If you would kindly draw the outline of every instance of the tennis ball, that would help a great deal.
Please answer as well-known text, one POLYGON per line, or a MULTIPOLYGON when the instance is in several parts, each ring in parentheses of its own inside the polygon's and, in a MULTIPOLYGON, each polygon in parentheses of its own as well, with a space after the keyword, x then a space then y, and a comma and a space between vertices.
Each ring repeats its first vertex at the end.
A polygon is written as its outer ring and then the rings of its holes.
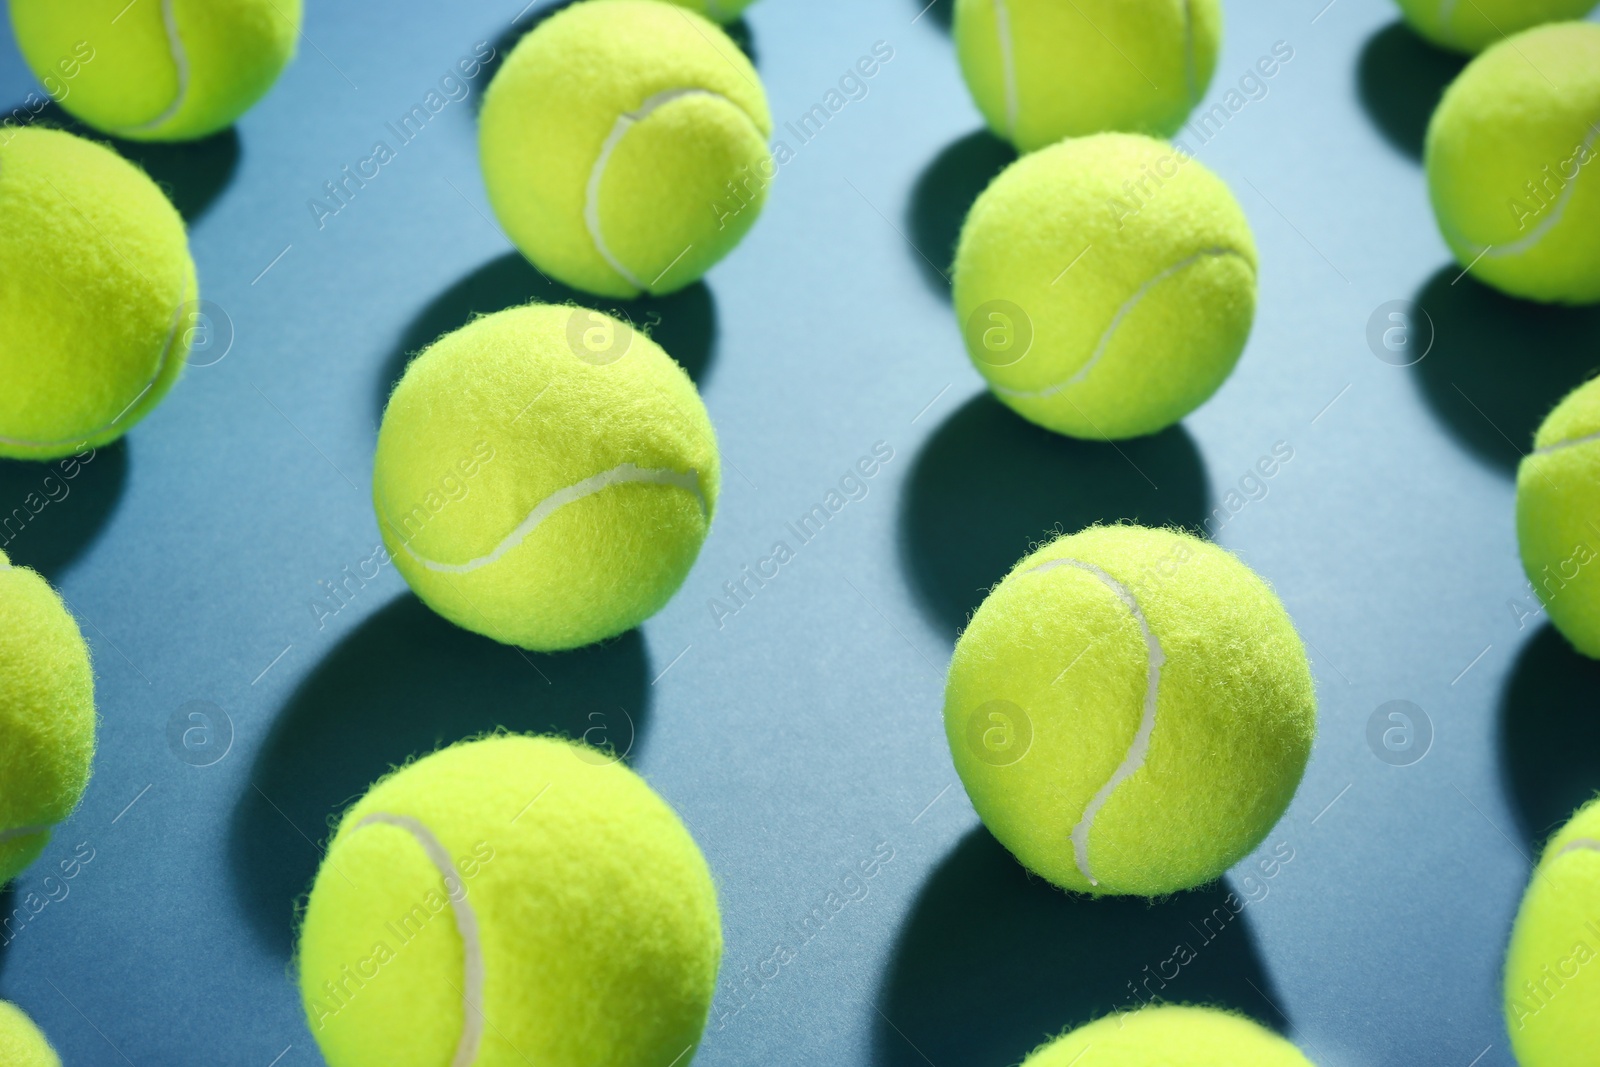
POLYGON ((306 904, 298 954, 301 992, 310 1027, 331 1067, 401 1067, 409 1065, 670 1067, 689 1063, 708 1016, 722 949, 716 892, 704 858, 675 812, 634 772, 595 749, 551 737, 499 736, 444 748, 381 780, 341 818, 306 904))
POLYGON ((36 859, 49 842, 52 828, 72 814, 87 785, 94 750, 95 708, 89 653, 78 627, 62 601, 43 578, 30 569, 12 565, 4 552, 0 552, 0 887, 36 859))
POLYGON ((543 651, 573 648, 625 632, 659 610, 682 583, 711 525, 720 481, 715 432, 691 379, 657 344, 615 319, 582 308, 533 305, 488 315, 436 342, 411 364, 389 400, 380 429, 374 471, 374 501, 382 536, 399 571, 428 606, 458 625, 506 643, 543 651))
POLYGON ((0 134, 0 304, 0 457, 51 459, 116 440, 150 411, 178 378, 189 343, 184 324, 198 291, 182 219, 155 184, 138 169, 107 148, 62 132, 29 127, 0 134))
POLYGON ((1015 161, 978 197, 962 229, 954 263, 953 302, 973 362, 1000 401, 1045 428, 1080 438, 1115 439, 1150 434, 1171 425, 1207 399, 1230 374, 1248 337, 1255 307, 1257 256, 1248 221, 1224 183, 1183 150, 1137 134, 1101 134, 1068 140, 1015 161))
POLYGON ((60 106, 85 123, 107 134, 135 141, 181 141, 197 139, 226 128, 265 95, 293 55, 301 21, 301 0, 167 0, 130 3, 126 0, 10 0, 11 17, 17 43, 32 70, 60 106))
POLYGON ((1516 516, 1520 553, 1526 573, 1556 628, 1583 654, 1600 659, 1600 379, 1594 379, 1572 391, 1547 417, 1535 437, 1534 450, 1520 462, 1517 479, 1516 516))
POLYGON ((0 1001, 0 1062, 10 1067, 61 1067, 61 1061, 45 1036, 25 1013, 9 1002, 0 1001))
POLYGON ((570 6, 542 23, 515 47, 487 91, 481 115, 480 154, 490 202, 509 238, 540 271, 576 289, 614 297, 670 293, 693 283, 737 244, 757 218, 776 168, 764 143, 773 128, 764 91, 750 61, 720 29, 694 12, 655 0, 589 0, 570 6))
POLYGON ((964 79, 982 115, 994 133, 1026 153, 1066 138, 1116 129, 1165 136, 1176 133, 1205 92, 1214 70, 1223 27, 1219 0, 1079 0, 1064 5, 1056 0, 955 0, 953 31, 964 79))
POLYGON ((1404 18, 1417 33, 1437 46, 1463 53, 1477 53, 1511 35, 1543 23, 1579 19, 1595 7, 1595 0, 1434 0, 1397 0, 1404 18))
POLYGON ((1600 1044, 1600 801, 1591 801, 1547 844, 1517 913, 1508 950, 1505 977, 1505 1014, 1514 1054, 1521 1067, 1589 1067, 1600 1044))
POLYGON ((1310 1061, 1291 1043, 1243 1016, 1210 1008, 1175 1005, 1162 1005, 1106 1016, 1070 1032, 1038 1048, 1023 1063, 1022 1067, 1201 1067, 1311 1067, 1310 1061))
POLYGON ((696 12, 721 24, 728 24, 737 21, 754 0, 670 0, 672 2, 696 12))
POLYGON ((1424 158, 1431 200, 1440 230, 1458 261, 1480 280, 1511 295, 1549 303, 1580 304, 1600 302, 1600 168, 1600 144, 1600 24, 1560 23, 1529 30, 1484 51, 1449 85, 1427 129, 1424 158))
POLYGON ((1267 585, 1227 551, 1185 533, 1121 525, 1093 527, 1053 541, 1020 561, 979 606, 957 643, 946 686, 944 719, 953 761, 977 812, 990 831, 1025 867, 1063 889, 1098 895, 1159 896, 1211 882, 1260 843, 1290 803, 1306 765, 1315 731, 1315 697, 1306 653, 1284 608, 1267 585))

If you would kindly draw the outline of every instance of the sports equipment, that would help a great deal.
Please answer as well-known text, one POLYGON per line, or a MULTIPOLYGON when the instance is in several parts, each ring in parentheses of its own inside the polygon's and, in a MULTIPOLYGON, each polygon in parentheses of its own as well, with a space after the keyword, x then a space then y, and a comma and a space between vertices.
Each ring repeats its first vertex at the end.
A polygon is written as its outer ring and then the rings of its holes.
POLYGON ((707 1020, 722 948, 715 888, 703 856, 674 811, 633 772, 594 748, 550 737, 498 736, 445 748, 381 780, 342 817, 308 899, 299 947, 300 986, 310 1027, 331 1067, 387 1067, 398 1064, 471 1064, 477 1067, 687 1064, 707 1020))
POLYGON ((59 105, 85 123, 112 136, 137 141, 182 141, 198 139, 226 128, 265 95, 293 55, 301 23, 301 0, 161 0, 130 4, 125 0, 10 0, 14 36, 27 62, 59 105))
POLYGON ((1548 416, 1535 436, 1534 449, 1518 466, 1516 512, 1519 547, 1525 571, 1555 626, 1581 653, 1600 659, 1600 379, 1594 379, 1572 391, 1548 416))
POLYGON ((25 1013, 9 1002, 0 1001, 0 1062, 10 1067, 61 1067, 61 1061, 45 1036, 25 1013))
POLYGON ((1547 845, 1527 889, 1513 927, 1507 957, 1504 989, 1506 1022, 1517 1061, 1523 1067, 1588 1067, 1600 1043, 1600 801, 1591 801, 1547 845))
POLYGON ((728 24, 736 21, 742 17, 744 11, 755 0, 670 0, 674 3, 692 10, 721 24, 728 24))
POLYGON ((488 88, 481 115, 480 154, 491 206, 513 242, 538 269, 573 288, 614 297, 670 293, 694 282, 738 243, 756 219, 777 169, 765 145, 772 128, 766 97, 754 68, 725 33, 696 13, 654 0, 589 0, 572 5, 539 25, 518 44, 488 88))
POLYGON ((1554 303, 1581 304, 1599 302, 1600 298, 1600 152, 1600 24, 1563 22, 1532 29, 1493 46, 1472 61, 1446 91, 1427 129, 1424 156, 1430 195, 1440 230, 1456 258, 1478 279, 1513 296, 1554 303))
POLYGON ((198 289, 181 218, 159 189, 142 172, 109 149, 65 133, 28 127, 0 133, 0 298, 0 446, 0 456, 33 459, 58 458, 117 439, 154 407, 179 375, 189 343, 181 322, 198 289))
POLYGON ((1219 0, 1081 0, 1064 4, 1054 0, 955 0, 953 31, 964 78, 981 113, 994 133, 1026 153, 1068 137, 1120 129, 1167 137, 1178 131, 1206 91, 1214 70, 1223 28, 1219 0))
POLYGON ((1001 401, 1040 426, 1079 438, 1116 439, 1154 433, 1177 421, 1208 398, 1233 370, 1249 333, 1255 306, 1257 255, 1246 217, 1222 181, 1180 149, 1137 134, 1101 134, 1067 141, 1024 157, 1004 170, 977 199, 962 229, 954 263, 953 301, 973 362, 1001 401))
POLYGON ((576 647, 624 632, 659 610, 682 583, 711 525, 719 484, 718 452, 710 420, 690 378, 651 340, 608 316, 582 308, 532 305, 483 317, 438 341, 413 362, 391 396, 379 433, 372 493, 382 535, 396 566, 419 597, 452 622, 505 643, 545 651, 576 647))
POLYGON ((1396 0, 1406 21, 1421 36, 1439 47, 1465 53, 1477 53, 1511 35, 1543 23, 1579 19, 1595 7, 1595 0, 1408 0, 1396 0))
POLYGON ((36 859, 50 841, 51 829, 72 812, 87 786, 94 749, 95 714, 93 680, 88 650, 76 623, 57 594, 35 571, 12 565, 0 551, 0 887, 36 859))
POLYGON ((1021 560, 980 605, 956 645, 945 694, 944 724, 956 768, 984 825, 1025 867, 1063 889, 1099 895, 1157 896, 1211 882, 1257 846, 1282 815, 1301 780, 1315 732, 1315 695, 1305 651, 1285 610, 1267 585, 1227 551, 1185 533, 1124 525, 1094 527, 1056 540, 1021 560))
POLYGON ((1022 1067, 1166 1067, 1180 1064, 1184 1067, 1311 1067, 1310 1061, 1291 1043, 1243 1016, 1209 1008, 1173 1005, 1141 1008, 1104 1017, 1072 1031, 1037 1049, 1023 1062, 1022 1067))

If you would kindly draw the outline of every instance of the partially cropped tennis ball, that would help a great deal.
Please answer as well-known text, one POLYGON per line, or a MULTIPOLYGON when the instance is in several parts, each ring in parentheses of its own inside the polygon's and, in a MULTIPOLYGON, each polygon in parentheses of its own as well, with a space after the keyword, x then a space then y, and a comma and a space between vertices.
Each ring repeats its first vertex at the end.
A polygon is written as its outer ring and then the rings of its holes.
POLYGON ((1504 989, 1506 1022, 1515 1056, 1521 1067, 1591 1067, 1600 1044, 1600 801, 1591 801, 1547 845, 1531 879, 1514 924, 1507 957, 1504 989))
POLYGON ((1250 332, 1256 299, 1257 253, 1246 217, 1224 182, 1181 149, 1137 134, 1102 134, 1066 141, 1024 157, 1003 171, 976 201, 963 227, 955 258, 952 299, 973 362, 1000 400, 1038 425, 1079 438, 1114 439, 1150 434, 1172 425, 1211 396, 1235 366, 1250 332))
POLYGON ((1315 733, 1316 701, 1306 653, 1283 606, 1264 582, 1225 550, 1186 534, 1127 525, 1095 527, 1056 540, 1021 560, 980 605, 956 646, 945 693, 945 727, 955 766, 987 829, 1027 868, 1062 888, 1084 893, 1157 896, 1211 882, 1258 845, 1282 815, 1301 780, 1315 733))
POLYGON ((681 1067, 693 1058, 712 1000, 722 946, 716 893, 705 859, 677 815, 641 778, 602 752, 559 739, 504 736, 444 748, 380 781, 343 816, 306 904, 298 954, 301 991, 309 1025, 330 1067, 526 1067, 681 1067))
POLYGON ((1458 261, 1481 281, 1514 296, 1550 303, 1581 304, 1600 302, 1600 104, 1600 24, 1558 23, 1532 29, 1491 47, 1471 62, 1445 93, 1429 125, 1425 145, 1425 163, 1431 199, 1440 230, 1458 261))
POLYGON ((1405 19, 1417 33, 1435 45, 1462 53, 1476 53, 1517 33, 1543 23, 1580 19, 1595 7, 1596 0, 1397 0, 1405 19))
POLYGON ((509 644, 545 651, 577 647, 625 632, 659 610, 683 582, 710 528, 720 482, 714 429, 691 379, 661 348, 626 324, 584 308, 533 305, 487 316, 441 339, 412 362, 390 399, 380 428, 374 474, 374 501, 382 535, 395 564, 415 592, 434 610, 463 627, 509 644))
POLYGON ((1525 571, 1554 625, 1581 653, 1600 659, 1600 379, 1594 379, 1571 392, 1548 416, 1535 436, 1534 449, 1518 466, 1516 506, 1518 542, 1525 571))
POLYGON ((953 30, 963 74, 978 107, 993 132, 1026 153, 1066 138, 1116 129, 1169 137, 1178 130, 1206 91, 1214 70, 1223 28, 1219 0, 997 0, 955 0, 953 30))
POLYGON ((721 29, 685 8, 650 0, 585 0, 544 21, 518 44, 487 90, 481 117, 480 152, 490 203, 509 237, 539 270, 576 289, 612 297, 671 293, 697 280, 740 241, 758 216, 776 169, 765 142, 773 128, 764 91, 752 64, 721 29))
POLYGON ((0 887, 36 859, 50 841, 51 829, 70 815, 87 787, 95 744, 94 686, 88 650, 74 619, 48 583, 33 570, 13 565, 0 551, 0 887))
POLYGON ((736 22, 755 0, 671 0, 671 2, 699 13, 721 24, 736 22))
POLYGON ((1107 1016, 1072 1031, 1037 1049, 1023 1063, 1023 1067, 1242 1067, 1311 1067, 1310 1062, 1293 1044, 1243 1016, 1209 1008, 1174 1005, 1163 1005, 1107 1016))
POLYGON ((0 1001, 0 1062, 10 1067, 61 1067, 61 1061, 45 1036, 25 1013, 9 1002, 0 1001))
POLYGON ((53 130, 0 130, 0 384, 0 457, 49 460, 119 438, 157 404, 179 375, 188 348, 187 317, 198 292, 182 218, 145 173, 101 145, 53 130))
POLYGON ((200 138, 226 128, 266 94, 294 53, 301 22, 301 0, 72 0, 10 0, 14 34, 26 61, 57 103, 86 124, 119 138, 143 141, 182 141, 200 138))

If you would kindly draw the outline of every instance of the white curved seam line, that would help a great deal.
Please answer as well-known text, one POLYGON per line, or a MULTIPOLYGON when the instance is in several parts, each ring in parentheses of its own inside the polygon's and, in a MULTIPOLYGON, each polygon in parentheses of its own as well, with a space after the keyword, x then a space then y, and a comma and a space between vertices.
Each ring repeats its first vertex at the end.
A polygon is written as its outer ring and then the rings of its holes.
POLYGON ((1007 132, 1015 139, 1019 112, 1019 98, 1015 66, 1014 47, 1010 23, 1009 11, 1005 0, 993 0, 1005 98, 1007 132))
POLYGON ((186 308, 191 301, 182 300, 174 313, 174 319, 153 376, 149 379, 134 399, 130 402, 108 423, 65 439, 39 442, 0 435, 0 444, 31 448, 45 448, 83 444, 92 438, 116 428, 129 411, 138 406, 164 374, 179 335, 186 308))
POLYGON ((189 86, 190 72, 186 52, 179 34, 174 7, 175 0, 162 0, 162 14, 170 52, 176 70, 177 90, 173 102, 157 117, 144 123, 125 128, 130 131, 146 131, 155 129, 172 119, 185 103, 189 86))
POLYGON ((709 507, 700 487, 697 470, 681 473, 673 470, 641 468, 631 463, 625 463, 553 492, 535 506, 518 526, 514 529, 488 554, 459 564, 431 560, 417 554, 406 540, 401 542, 407 554, 427 569, 443 573, 467 573, 495 562, 515 548, 541 523, 561 507, 619 484, 642 483, 681 488, 694 494, 704 515, 709 513, 709 507))
POLYGON ((1076 865, 1091 885, 1100 885, 1092 871, 1088 853, 1088 840, 1096 817, 1118 787, 1144 765, 1156 720, 1160 673, 1166 656, 1132 592, 1098 566, 1075 559, 1056 559, 1034 567, 1030 573, 1042 573, 1059 566, 1071 566, 1087 572, 1107 586, 1125 605, 1139 626, 1147 648, 1147 685, 1139 727, 1121 763, 1109 779, 1092 797, 1071 835, 1076 865))
POLYGON ((1593 851, 1600 852, 1600 840, 1588 838, 1579 838, 1565 844, 1552 858, 1558 858, 1570 852, 1585 851, 1593 851))
POLYGON ((369 825, 379 824, 392 826, 410 833, 443 878, 464 952, 463 1030, 450 1067, 470 1067, 476 1057, 482 1037, 484 1019, 482 1004, 485 973, 478 919, 467 898, 463 884, 457 876, 449 853, 425 825, 413 817, 379 812, 365 816, 353 829, 358 830, 369 825))
MULTIPOLYGON (((1565 184, 1546 214, 1527 235, 1509 244, 1484 246, 1462 236, 1462 241, 1481 258, 1497 259, 1502 257, 1522 254, 1528 251, 1548 234, 1549 230, 1559 223, 1572 196, 1577 182, 1582 175, 1582 168, 1587 164, 1579 164, 1579 171, 1570 178, 1563 177, 1565 184)), ((1586 155, 1593 147, 1600 134, 1600 122, 1595 122, 1582 145, 1582 150, 1573 156, 1586 155)))
POLYGON ((1067 379, 1038 390, 1021 390, 999 385, 990 386, 995 392, 1010 396, 1025 398, 1046 398, 1081 382, 1098 363, 1108 348, 1113 336, 1125 319, 1145 297, 1149 290, 1161 282, 1207 256, 1244 256, 1236 250, 1223 248, 1210 248, 1201 250, 1166 268, 1146 281, 1121 305, 1104 331, 1089 359, 1067 379))
POLYGON ((1536 449, 1532 452, 1533 456, 1547 455, 1568 448, 1600 441, 1600 430, 1596 432, 1536 449))
POLYGON ((703 95, 726 101, 743 112, 743 108, 723 94, 701 88, 677 88, 656 93, 647 98, 639 108, 619 115, 603 144, 591 171, 586 188, 584 219, 595 248, 610 266, 631 285, 644 292, 648 286, 617 258, 604 239, 599 212, 601 184, 611 157, 617 146, 633 126, 649 117, 657 109, 686 96, 703 95))
MULTIPOLYGON (((0 831, 0 844, 4 844, 16 839, 50 831, 53 827, 53 824, 17 827, 0 831)), ((0 570, 10 569, 9 566, 0 566, 0 570)))

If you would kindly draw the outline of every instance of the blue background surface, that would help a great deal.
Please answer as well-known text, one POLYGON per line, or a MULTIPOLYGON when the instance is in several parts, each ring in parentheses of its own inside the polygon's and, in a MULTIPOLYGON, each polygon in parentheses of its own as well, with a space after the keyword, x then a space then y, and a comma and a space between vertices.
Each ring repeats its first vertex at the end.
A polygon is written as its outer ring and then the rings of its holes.
MULTIPOLYGON (((949 0, 920 15, 915 0, 760 0, 746 32, 779 123, 802 115, 880 40, 894 57, 782 170, 756 229, 699 287, 631 310, 693 371, 719 432, 727 466, 718 523, 679 597, 639 630, 599 649, 526 658, 435 619, 387 566, 330 617, 326 586, 371 557, 379 536, 367 497, 380 403, 410 352, 479 311, 552 296, 492 223, 476 162, 475 117, 487 72, 320 229, 307 203, 483 41, 503 53, 537 13, 504 3, 373 5, 310 3, 300 54, 271 95, 228 133, 191 147, 121 148, 145 163, 187 214, 203 289, 236 331, 226 359, 191 369, 158 411, 91 465, 6 548, 62 589, 93 647, 101 718, 99 760, 84 803, 36 865, 0 897, 5 912, 48 899, 0 953, 0 991, 43 1025, 69 1064, 319 1064, 290 973, 294 899, 310 882, 328 817, 395 761, 492 726, 601 730, 687 819, 718 877, 727 943, 722 985, 697 1064, 812 1063, 1002 1067, 1049 1034, 1122 1004, 1230 890, 1251 902, 1162 993, 1243 1009, 1296 1039, 1318 1064, 1511 1064, 1498 1001, 1502 949, 1539 839, 1600 784, 1600 670, 1573 654, 1538 614, 1515 555, 1514 464, 1546 408, 1600 365, 1600 313, 1519 305, 1458 277, 1430 215, 1418 156, 1427 113, 1460 62, 1420 45, 1384 0, 1232 0, 1209 107, 1282 40, 1294 55, 1197 155, 1232 184, 1261 247, 1261 300, 1250 345, 1231 380, 1180 428, 1117 448, 1051 437, 988 400, 964 354, 941 271, 967 204, 1010 154, 986 134, 961 82, 948 32, 949 0), (1125 518, 1199 525, 1280 441, 1294 453, 1270 481, 1247 483, 1215 537, 1276 585, 1313 653, 1321 732, 1299 796, 1259 853, 1293 852, 1269 879, 1248 859, 1218 886, 1153 903, 1070 899, 1028 879, 981 828, 953 773, 940 723, 942 678, 958 625, 988 585, 1048 529, 1125 518), (707 605, 879 441, 894 457, 815 540, 720 628, 707 605), (1367 319, 1386 301, 1416 298, 1438 335, 1426 359, 1407 369, 1379 361, 1366 343, 1367 319), (1431 728, 1427 755, 1405 767, 1379 759, 1368 720, 1389 700, 1413 701, 1431 728), (210 766, 179 758, 168 725, 191 700, 216 705, 210 766), (795 925, 833 893, 852 898, 807 939, 795 925), (76 848, 93 852, 71 880, 45 880, 76 848), (845 882, 858 861, 892 850, 870 882, 845 882)), ((0 102, 20 103, 35 83, 0 29, 0 102)), ((40 488, 42 467, 0 462, 0 511, 40 488)))

